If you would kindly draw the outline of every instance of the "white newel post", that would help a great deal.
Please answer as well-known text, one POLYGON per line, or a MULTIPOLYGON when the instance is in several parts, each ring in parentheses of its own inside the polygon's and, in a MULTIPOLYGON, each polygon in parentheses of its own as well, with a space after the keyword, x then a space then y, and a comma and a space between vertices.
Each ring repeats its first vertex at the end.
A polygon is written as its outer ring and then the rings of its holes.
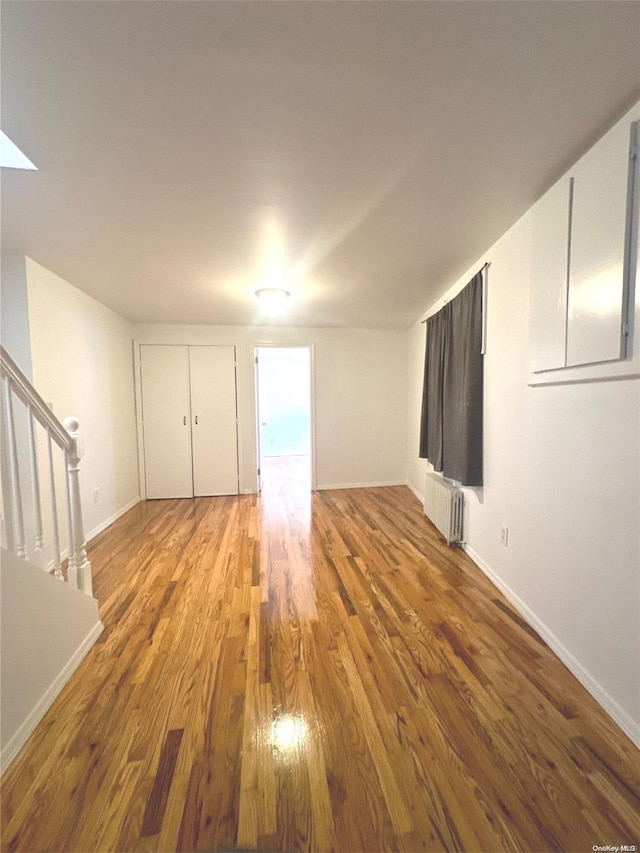
MULTIPOLYGON (((74 572, 77 577, 77 587, 92 597, 92 581, 91 564, 87 557, 83 523, 79 478, 79 464, 83 454, 83 448, 82 439, 78 432, 79 422, 76 418, 68 417, 62 423, 72 439, 72 447, 67 456, 67 478, 69 489, 69 511, 71 534, 69 561, 69 572, 74 572)), ((68 582, 73 582, 71 575, 68 582)))

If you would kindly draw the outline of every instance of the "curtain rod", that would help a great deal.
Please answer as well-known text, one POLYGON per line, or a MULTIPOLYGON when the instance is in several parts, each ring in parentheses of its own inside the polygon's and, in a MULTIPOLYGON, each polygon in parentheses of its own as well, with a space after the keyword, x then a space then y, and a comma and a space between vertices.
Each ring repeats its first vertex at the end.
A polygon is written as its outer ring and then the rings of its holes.
MULTIPOLYGON (((482 272, 486 269, 491 266, 491 262, 485 262, 478 272, 482 272)), ((430 317, 428 317, 421 321, 421 324, 425 324, 429 318, 430 317)), ((442 307, 447 304, 449 300, 445 300, 442 307)), ((436 313, 438 312, 433 312, 436 313)), ((429 315, 432 316, 434 315, 429 315)))

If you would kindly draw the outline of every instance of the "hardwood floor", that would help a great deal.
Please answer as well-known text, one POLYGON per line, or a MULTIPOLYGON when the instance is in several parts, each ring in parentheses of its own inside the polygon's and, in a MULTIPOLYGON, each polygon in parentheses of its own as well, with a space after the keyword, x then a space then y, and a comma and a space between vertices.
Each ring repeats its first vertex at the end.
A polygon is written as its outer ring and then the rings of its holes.
POLYGON ((445 547, 407 487, 309 493, 308 477, 292 459, 267 472, 262 496, 145 502, 135 508, 91 543, 95 590, 106 630, 5 776, 2 794, 2 850, 40 851, 338 850, 592 851, 595 845, 640 844, 640 760, 635 748, 463 552, 445 547))

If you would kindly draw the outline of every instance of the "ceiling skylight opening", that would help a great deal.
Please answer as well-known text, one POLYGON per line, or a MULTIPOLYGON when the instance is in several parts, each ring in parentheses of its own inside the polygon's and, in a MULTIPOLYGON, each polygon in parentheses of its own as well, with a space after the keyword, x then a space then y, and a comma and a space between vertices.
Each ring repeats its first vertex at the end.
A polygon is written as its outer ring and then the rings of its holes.
POLYGON ((37 170, 37 168, 29 159, 6 135, 3 131, 0 130, 0 166, 6 168, 29 170, 37 170))

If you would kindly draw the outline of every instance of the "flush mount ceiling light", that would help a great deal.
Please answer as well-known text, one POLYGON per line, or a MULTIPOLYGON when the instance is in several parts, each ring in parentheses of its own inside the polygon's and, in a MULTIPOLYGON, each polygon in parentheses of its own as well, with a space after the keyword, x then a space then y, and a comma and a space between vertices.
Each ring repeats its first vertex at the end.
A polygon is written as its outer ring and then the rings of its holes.
POLYGON ((268 309, 272 310, 277 309, 283 306, 290 294, 289 291, 282 288, 276 288, 268 287, 266 288, 261 288, 255 291, 255 294, 263 305, 268 309))

